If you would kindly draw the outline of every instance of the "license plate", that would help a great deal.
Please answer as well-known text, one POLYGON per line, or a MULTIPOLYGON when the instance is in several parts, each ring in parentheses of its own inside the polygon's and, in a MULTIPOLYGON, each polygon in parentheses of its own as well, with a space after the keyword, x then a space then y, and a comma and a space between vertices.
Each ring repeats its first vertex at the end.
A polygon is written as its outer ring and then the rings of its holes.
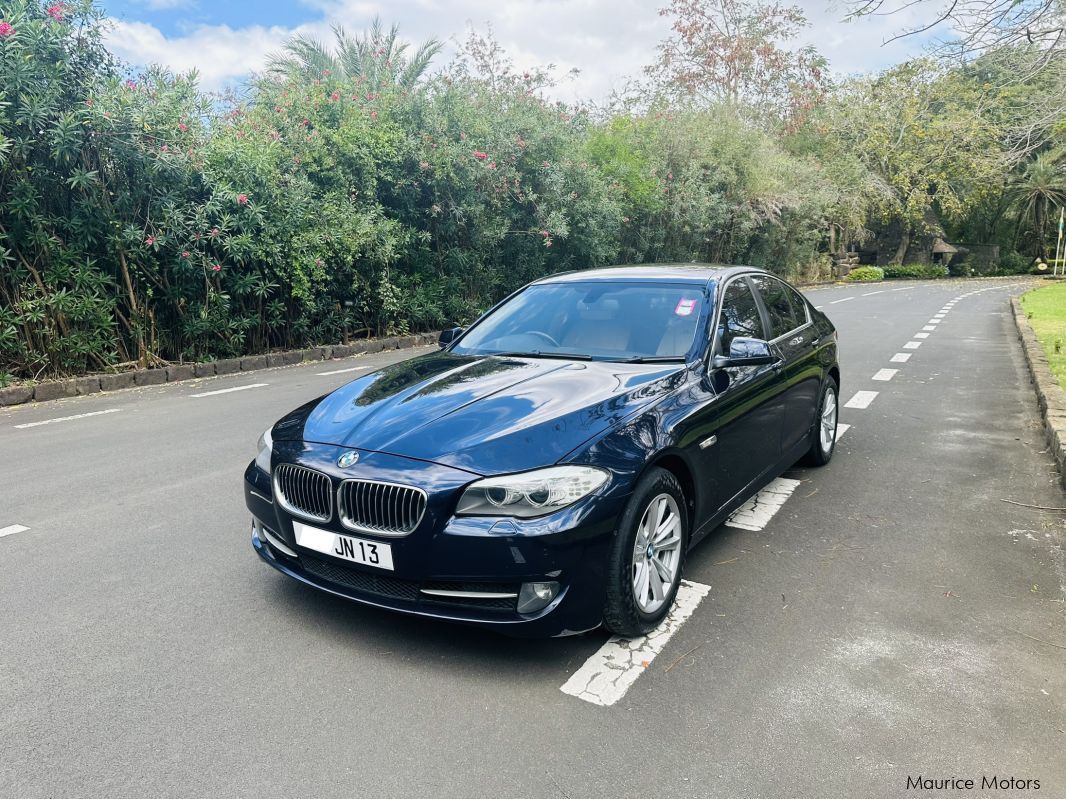
POLYGON ((297 544, 302 547, 356 563, 392 571, 394 568, 390 545, 388 544, 336 533, 297 522, 292 522, 297 544))

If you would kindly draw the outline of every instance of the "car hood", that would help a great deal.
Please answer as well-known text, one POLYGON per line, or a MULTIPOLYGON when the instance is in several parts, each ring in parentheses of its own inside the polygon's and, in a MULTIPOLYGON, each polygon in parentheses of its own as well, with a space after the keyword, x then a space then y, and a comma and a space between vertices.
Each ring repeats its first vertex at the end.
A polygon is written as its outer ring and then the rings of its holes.
POLYGON ((301 440, 387 453, 441 463, 480 474, 515 472, 552 464, 579 446, 674 389, 684 377, 684 364, 634 364, 495 356, 461 356, 440 352, 409 360, 366 375, 290 413, 275 425, 274 437, 279 440, 301 440))

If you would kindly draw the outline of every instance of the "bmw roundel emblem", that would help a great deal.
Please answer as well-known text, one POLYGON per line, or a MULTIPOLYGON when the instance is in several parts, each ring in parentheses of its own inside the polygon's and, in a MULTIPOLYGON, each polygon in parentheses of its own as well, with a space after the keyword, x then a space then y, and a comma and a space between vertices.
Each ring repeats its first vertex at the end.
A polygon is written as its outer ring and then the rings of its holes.
POLYGON ((338 467, 343 468, 347 468, 357 463, 359 459, 359 454, 355 451, 344 452, 338 459, 337 462, 338 467))

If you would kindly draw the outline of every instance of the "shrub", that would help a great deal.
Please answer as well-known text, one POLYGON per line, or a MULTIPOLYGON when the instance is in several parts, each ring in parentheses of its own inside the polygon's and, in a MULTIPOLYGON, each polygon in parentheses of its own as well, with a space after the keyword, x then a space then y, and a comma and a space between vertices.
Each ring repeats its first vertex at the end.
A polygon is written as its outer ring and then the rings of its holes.
POLYGON ((1013 251, 1002 255, 996 265, 996 273, 1004 275, 1024 274, 1035 266, 1033 259, 1013 251))
POLYGON ((904 265, 887 265, 883 267, 884 277, 888 279, 936 279, 948 276, 948 269, 945 265, 933 264, 908 264, 904 265))
POLYGON ((871 282, 883 280, 885 276, 885 270, 879 267, 873 266, 862 266, 853 270, 847 275, 846 280, 850 282, 871 282))

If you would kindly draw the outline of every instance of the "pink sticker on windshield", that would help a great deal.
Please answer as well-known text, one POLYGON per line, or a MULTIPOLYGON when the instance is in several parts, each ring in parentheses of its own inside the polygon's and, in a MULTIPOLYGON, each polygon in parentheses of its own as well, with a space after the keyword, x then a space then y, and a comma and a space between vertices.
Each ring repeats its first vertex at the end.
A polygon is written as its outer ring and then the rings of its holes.
POLYGON ((675 314, 679 316, 688 316, 696 309, 697 299, 681 299, 675 309, 675 314))

